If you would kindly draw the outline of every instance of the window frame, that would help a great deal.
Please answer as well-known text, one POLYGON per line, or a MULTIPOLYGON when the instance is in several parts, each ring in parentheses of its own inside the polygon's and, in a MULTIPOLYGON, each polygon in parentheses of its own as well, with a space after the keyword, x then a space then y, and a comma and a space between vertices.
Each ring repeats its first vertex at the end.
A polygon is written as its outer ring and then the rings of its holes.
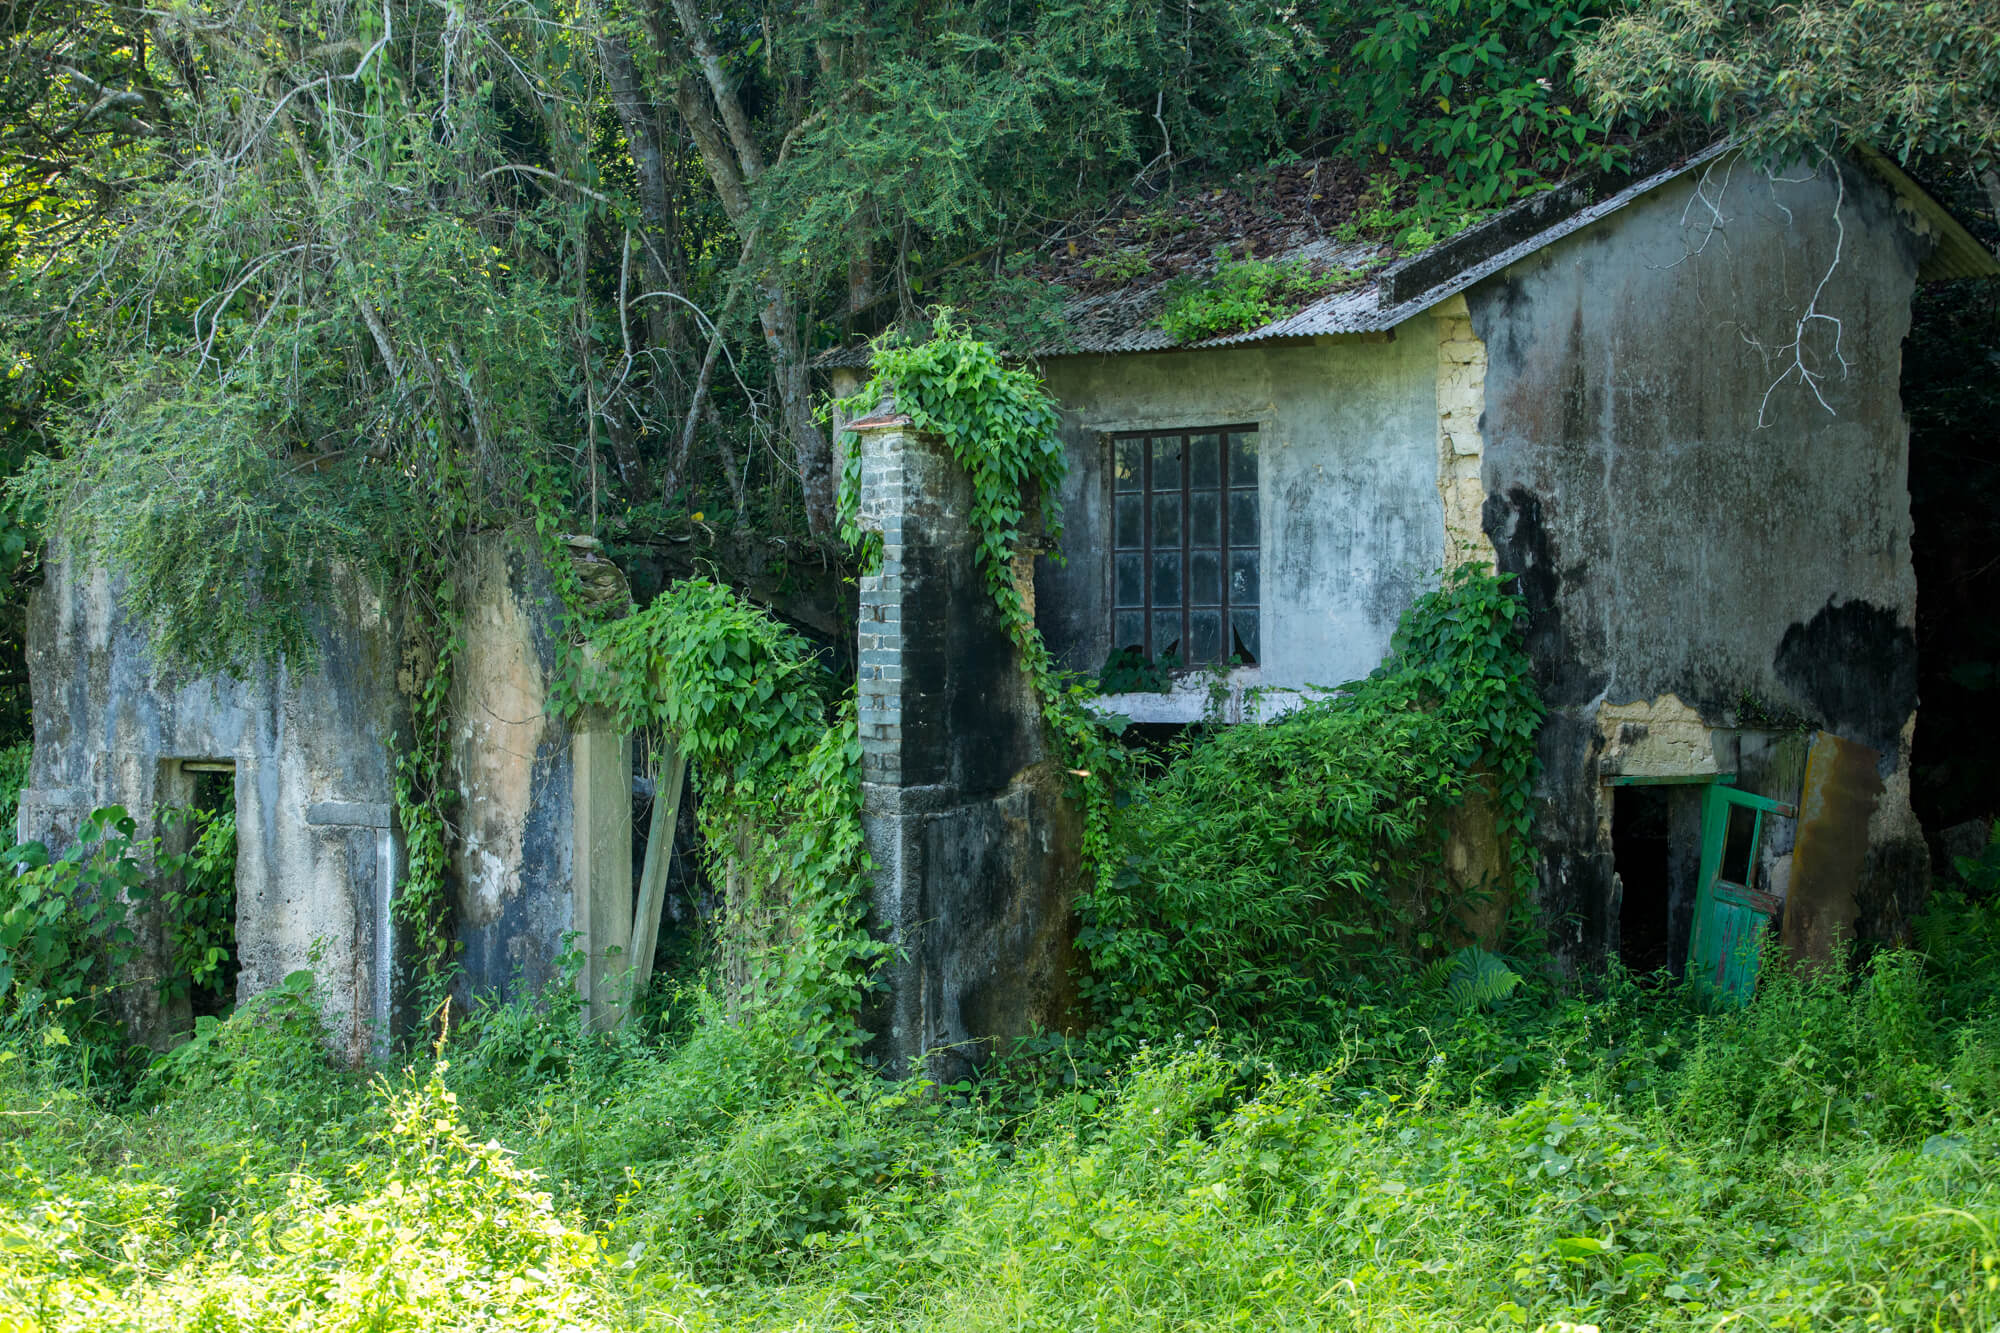
POLYGON ((1172 608, 1154 603, 1156 554, 1177 553, 1180 573, 1178 667, 1189 668, 1233 663, 1254 667, 1261 662, 1262 556, 1262 452, 1257 439, 1264 433, 1262 421, 1252 421, 1194 426, 1165 425, 1104 432, 1110 505, 1107 574, 1107 628, 1113 652, 1129 646, 1119 641, 1118 617, 1136 612, 1141 618, 1140 650, 1148 662, 1158 662, 1164 646, 1155 643, 1155 616, 1172 608), (1218 656, 1200 663, 1189 659, 1194 614, 1212 607, 1218 615, 1220 640, 1218 656), (1217 602, 1198 606, 1193 601, 1192 555, 1213 549, 1217 557, 1217 602), (1215 494, 1218 513, 1215 545, 1195 544, 1192 502, 1197 494, 1215 494), (1120 605, 1117 557, 1135 553, 1140 557, 1142 594, 1139 606, 1120 605), (1176 495, 1179 507, 1178 544, 1161 544, 1156 541, 1154 496, 1176 495), (1216 484, 1197 488, 1193 484, 1193 442, 1202 436, 1216 439, 1216 484), (1231 597, 1233 556, 1240 551, 1254 552, 1255 600, 1240 603, 1231 597), (1178 442, 1179 476, 1177 489, 1158 488, 1154 472, 1155 442, 1178 442), (1232 543, 1232 495, 1247 491, 1254 507, 1256 538, 1248 543, 1232 543), (1231 438, 1248 436, 1252 458, 1257 460, 1255 479, 1249 486, 1231 486, 1231 438), (1141 543, 1136 547, 1119 545, 1118 506, 1121 497, 1137 496, 1141 513, 1141 543), (1119 446, 1129 441, 1140 441, 1141 471, 1136 489, 1122 491, 1119 484, 1119 446), (1234 614, 1245 611, 1259 616, 1255 642, 1238 654, 1234 614))

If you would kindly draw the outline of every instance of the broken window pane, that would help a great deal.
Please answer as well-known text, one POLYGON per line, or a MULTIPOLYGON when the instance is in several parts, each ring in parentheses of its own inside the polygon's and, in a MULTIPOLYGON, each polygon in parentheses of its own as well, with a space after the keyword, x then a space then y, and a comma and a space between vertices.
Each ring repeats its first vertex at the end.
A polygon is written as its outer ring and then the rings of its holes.
POLYGON ((1245 664, 1255 664, 1260 660, 1259 631, 1259 613, 1254 607, 1231 612, 1232 640, 1231 656, 1242 659, 1245 664))
POLYGON ((1140 611, 1119 611, 1114 619, 1113 649, 1129 649, 1143 652, 1145 635, 1144 613, 1140 611))
POLYGON ((1154 612, 1153 617, 1152 651, 1156 660, 1172 656, 1179 658, 1181 653, 1180 632, 1181 614, 1177 611, 1167 612, 1154 612))
POLYGON ((1142 472, 1144 459, 1145 441, 1137 439, 1121 439, 1116 442, 1114 461, 1115 490, 1120 491, 1137 491, 1143 488, 1142 472))

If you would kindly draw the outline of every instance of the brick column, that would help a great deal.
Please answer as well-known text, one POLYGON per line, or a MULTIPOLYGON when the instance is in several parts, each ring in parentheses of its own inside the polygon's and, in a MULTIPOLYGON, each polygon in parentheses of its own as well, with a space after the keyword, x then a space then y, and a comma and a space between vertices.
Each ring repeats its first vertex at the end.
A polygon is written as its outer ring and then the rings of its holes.
POLYGON ((887 967, 887 991, 870 1016, 878 1059, 897 1072, 910 1071, 930 1052, 932 1073, 953 1077, 984 1054, 990 1041, 1062 1024, 1070 998, 1071 915, 1081 825, 1063 795, 1064 774, 1045 754, 1039 707, 975 557, 970 479, 943 448, 887 405, 853 425, 861 452, 860 524, 883 538, 880 565, 861 579, 857 662, 864 821, 875 872, 872 924, 898 951, 887 967))

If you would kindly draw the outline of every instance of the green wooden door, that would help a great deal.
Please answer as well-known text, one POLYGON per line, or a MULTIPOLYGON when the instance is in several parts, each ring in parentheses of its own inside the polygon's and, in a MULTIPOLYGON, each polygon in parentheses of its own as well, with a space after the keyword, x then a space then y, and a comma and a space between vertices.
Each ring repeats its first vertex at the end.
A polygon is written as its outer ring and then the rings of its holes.
POLYGON ((1781 905, 1776 897, 1751 885, 1767 813, 1796 818, 1796 807, 1717 783, 1706 789, 1702 827, 1702 855, 1687 973, 1697 989, 1723 1004, 1741 1005, 1753 994, 1769 925, 1781 905))

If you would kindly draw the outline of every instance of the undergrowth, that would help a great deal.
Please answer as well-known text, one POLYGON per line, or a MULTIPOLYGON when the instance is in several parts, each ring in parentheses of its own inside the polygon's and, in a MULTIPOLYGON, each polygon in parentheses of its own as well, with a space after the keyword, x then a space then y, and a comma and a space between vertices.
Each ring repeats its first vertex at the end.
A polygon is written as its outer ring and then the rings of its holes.
POLYGON ((1991 1329, 2000 1312, 2000 904, 1945 892, 1922 924, 1919 949, 1885 951, 1857 972, 1774 973, 1747 1008, 1708 1016, 1676 986, 1615 973, 1592 993, 1560 992, 1534 970, 1507 993, 1462 1004, 1441 975, 1413 974, 1334 1020, 1334 1060, 1278 1062, 1245 1041, 1164 1038, 1124 1058, 1086 1041, 1029 1042, 965 1085, 889 1084, 800 1066, 780 1025, 728 1022, 699 991, 678 996, 664 1022, 586 1037, 575 1022, 538 1023, 531 1003, 481 1010, 405 1070, 369 1076, 325 1064, 304 979, 249 1004, 159 1065, 134 1095, 79 1085, 53 1015, 0 1050, 0 1329, 559 1329, 1246 1328, 1991 1329))

